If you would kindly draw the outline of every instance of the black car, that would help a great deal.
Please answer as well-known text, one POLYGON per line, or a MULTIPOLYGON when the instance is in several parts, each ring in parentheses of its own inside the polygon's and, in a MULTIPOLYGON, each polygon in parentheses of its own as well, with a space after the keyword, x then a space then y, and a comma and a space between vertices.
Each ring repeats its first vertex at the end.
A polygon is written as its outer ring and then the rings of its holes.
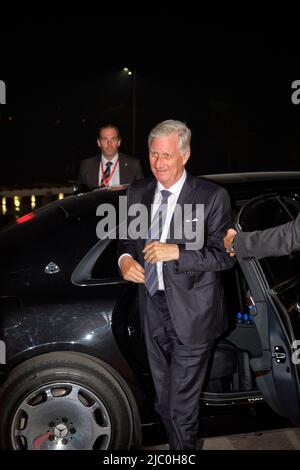
MULTIPOLYGON (((96 228, 101 220, 97 207, 107 204, 117 208, 126 188, 116 190, 98 190, 84 194, 73 195, 49 204, 19 219, 0 231, 0 380, 0 448, 6 449, 128 449, 141 444, 141 425, 157 419, 153 410, 154 393, 139 321, 136 286, 120 278, 117 262, 117 238, 98 238, 96 228)), ((223 273, 223 277, 230 328, 219 341, 212 357, 204 390, 200 397, 202 406, 241 404, 266 401, 272 409, 295 424, 300 424, 299 353, 300 341, 300 274, 299 251, 289 256, 243 260, 232 269, 223 273)), ((238 230, 263 229, 293 220, 300 209, 300 172, 284 173, 217 175, 210 178, 226 188, 231 196, 238 230)), ((120 224, 117 213, 111 231, 120 224)))

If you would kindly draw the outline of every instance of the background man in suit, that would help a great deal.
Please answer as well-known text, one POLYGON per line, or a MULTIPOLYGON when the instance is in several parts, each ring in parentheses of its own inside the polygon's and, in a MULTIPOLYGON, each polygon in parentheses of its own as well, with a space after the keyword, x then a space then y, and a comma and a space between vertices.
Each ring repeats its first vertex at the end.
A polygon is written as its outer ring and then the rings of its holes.
POLYGON ((289 254, 293 251, 300 250, 300 212, 294 221, 262 231, 244 232, 237 233, 234 229, 229 229, 224 239, 224 245, 228 253, 232 256, 236 255, 241 258, 246 257, 254 257, 256 258, 274 256, 280 256, 289 254))
POLYGON ((157 125, 150 133, 148 141, 150 166, 155 178, 136 182, 128 188, 128 206, 137 203, 144 204, 148 209, 151 223, 146 242, 141 238, 120 240, 119 266, 125 279, 139 284, 139 300, 141 317, 152 375, 157 395, 156 408, 161 417, 166 429, 171 449, 195 449, 198 429, 199 396, 203 383, 210 354, 216 339, 227 327, 223 304, 223 294, 219 271, 232 267, 232 261, 224 249, 223 240, 227 224, 231 218, 231 209, 228 194, 224 189, 210 182, 193 177, 185 171, 185 165, 190 156, 191 131, 181 121, 167 120, 157 125), (181 222, 194 223, 196 205, 204 204, 204 220, 200 224, 204 231, 204 246, 200 249, 189 250, 184 234, 179 239, 171 236, 174 225, 174 213, 176 204, 182 208, 188 203, 193 207, 192 217, 181 222), (158 224, 160 211, 163 221, 158 224))
POLYGON ((118 151, 121 141, 119 130, 115 125, 107 124, 99 128, 99 136, 97 140, 97 144, 101 152, 95 156, 81 161, 78 177, 78 184, 86 186, 89 189, 94 189, 100 187, 108 187, 122 184, 131 183, 135 180, 143 178, 143 175, 139 160, 121 153, 118 151))

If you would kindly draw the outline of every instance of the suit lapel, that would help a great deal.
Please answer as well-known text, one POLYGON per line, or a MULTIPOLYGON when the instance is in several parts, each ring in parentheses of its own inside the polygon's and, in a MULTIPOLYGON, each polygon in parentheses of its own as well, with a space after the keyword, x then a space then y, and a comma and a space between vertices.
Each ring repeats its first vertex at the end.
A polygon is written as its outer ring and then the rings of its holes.
POLYGON ((187 176, 181 191, 178 198, 177 203, 178 204, 182 206, 186 203, 191 203, 193 200, 193 177, 188 173, 187 172, 187 176))
MULTIPOLYGON (((193 183, 194 179, 188 172, 187 177, 180 193, 177 201, 177 205, 181 207, 182 212, 182 216, 179 221, 176 217, 176 227, 180 222, 182 229, 184 226, 184 204, 192 204, 194 200, 194 191, 193 193, 194 185, 193 183)), ((175 243, 174 233, 176 233, 174 224, 174 220, 175 212, 174 212, 171 220, 169 232, 169 236, 167 242, 170 243, 175 243)))

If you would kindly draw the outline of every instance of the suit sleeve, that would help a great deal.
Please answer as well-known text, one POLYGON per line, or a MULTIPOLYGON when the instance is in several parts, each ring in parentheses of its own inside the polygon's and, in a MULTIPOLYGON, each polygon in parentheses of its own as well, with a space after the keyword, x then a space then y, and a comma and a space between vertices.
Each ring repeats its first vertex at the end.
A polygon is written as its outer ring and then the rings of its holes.
POLYGON ((182 272, 191 271, 195 272, 210 271, 222 271, 230 268, 235 264, 235 260, 226 253, 224 246, 223 238, 226 233, 227 229, 232 223, 232 213, 230 201, 227 191, 220 187, 214 196, 214 200, 207 217, 206 228, 206 233, 204 245, 200 250, 187 250, 184 245, 180 245, 180 254, 179 259, 176 263, 176 268, 177 272, 182 272))
MULTIPOLYGON (((118 258, 119 260, 120 256, 126 253, 129 254, 136 260, 138 259, 137 248, 137 241, 132 239, 129 238, 129 237, 125 239, 119 238, 118 249, 118 258)), ((129 186, 126 193, 127 197, 127 209, 133 203, 134 203, 132 195, 133 193, 131 186, 129 186)), ((130 221, 130 217, 128 217, 128 221, 127 222, 129 226, 130 221)), ((128 209, 127 212, 128 214, 128 209)))
POLYGON ((300 250, 300 212, 295 220, 295 221, 262 231, 245 232, 241 232, 236 235, 234 241, 234 246, 237 256, 241 258, 246 257, 257 257, 255 258, 274 256, 280 256, 287 255, 296 250, 300 250))

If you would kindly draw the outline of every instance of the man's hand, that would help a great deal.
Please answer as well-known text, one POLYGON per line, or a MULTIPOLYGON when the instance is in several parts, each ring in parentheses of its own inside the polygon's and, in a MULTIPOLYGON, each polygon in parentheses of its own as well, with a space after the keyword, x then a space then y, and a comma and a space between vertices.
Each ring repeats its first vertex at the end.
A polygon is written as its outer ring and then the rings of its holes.
POLYGON ((229 252, 230 256, 235 256, 235 253, 230 251, 231 246, 235 237, 237 233, 234 229, 229 229, 227 232, 226 236, 224 238, 224 245, 227 252, 228 254, 229 252))
POLYGON ((120 268, 122 275, 125 280, 134 282, 135 283, 145 283, 144 269, 135 259, 130 256, 126 256, 124 255, 120 262, 120 268))
POLYGON ((159 261, 168 261, 175 260, 179 259, 179 248, 177 244, 173 244, 163 243, 158 241, 154 241, 145 245, 143 252, 145 261, 149 262, 149 263, 153 264, 159 261))

